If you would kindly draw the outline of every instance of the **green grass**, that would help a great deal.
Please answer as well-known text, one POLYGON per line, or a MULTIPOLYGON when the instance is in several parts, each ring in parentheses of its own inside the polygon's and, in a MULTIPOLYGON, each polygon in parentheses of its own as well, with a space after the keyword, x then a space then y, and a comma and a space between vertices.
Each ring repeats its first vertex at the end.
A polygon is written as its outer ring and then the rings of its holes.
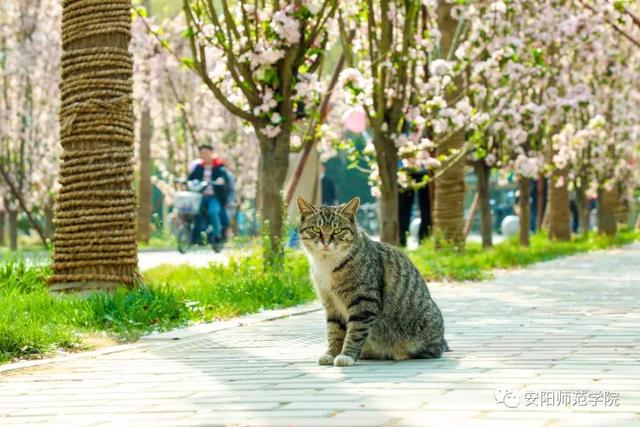
POLYGON ((172 235, 159 234, 151 237, 148 243, 138 242, 138 248, 141 249, 153 250, 162 249, 174 249, 178 246, 175 237, 172 235))
POLYGON ((552 241, 544 234, 531 235, 530 247, 521 247, 516 239, 505 241, 487 250, 483 250, 479 243, 467 243, 464 253, 459 253, 455 249, 446 247, 436 251, 431 241, 427 242, 417 249, 409 252, 409 256, 425 277, 429 280, 444 280, 473 281, 482 280, 492 277, 492 269, 507 269, 525 266, 538 262, 545 261, 568 255, 627 244, 640 239, 640 230, 622 229, 613 239, 594 233, 574 238, 571 242, 562 242, 552 241))
POLYGON ((58 349, 87 349, 83 336, 106 332, 123 341, 131 341, 146 333, 171 329, 194 322, 210 321, 261 310, 295 305, 312 300, 315 296, 309 279, 307 263, 301 254, 288 254, 283 271, 263 272, 261 265, 261 256, 256 252, 249 256, 230 261, 229 266, 213 265, 203 268, 161 266, 145 273, 146 285, 130 290, 123 289, 110 293, 98 293, 85 297, 50 295, 46 288, 46 279, 50 272, 48 267, 15 262, 0 264, 0 363, 16 358, 22 358, 49 353, 58 349))
POLYGON ((71 348, 80 345, 80 340, 72 326, 74 321, 72 313, 81 313, 85 310, 76 311, 80 301, 50 298, 44 286, 46 277, 49 273, 48 268, 43 266, 28 266, 22 263, 8 263, 0 266, 0 361, 6 360, 12 356, 24 356, 49 352, 57 348, 71 348))
POLYGON ((312 300, 315 296, 309 278, 307 263, 301 253, 290 253, 286 258, 284 272, 264 272, 262 268, 262 259, 256 256, 231 260, 227 266, 213 264, 204 269, 187 266, 173 266, 165 265, 144 272, 147 282, 165 289, 171 289, 172 294, 190 303, 192 311, 196 311, 201 319, 209 320, 221 317, 225 318, 261 310, 293 305, 312 300))

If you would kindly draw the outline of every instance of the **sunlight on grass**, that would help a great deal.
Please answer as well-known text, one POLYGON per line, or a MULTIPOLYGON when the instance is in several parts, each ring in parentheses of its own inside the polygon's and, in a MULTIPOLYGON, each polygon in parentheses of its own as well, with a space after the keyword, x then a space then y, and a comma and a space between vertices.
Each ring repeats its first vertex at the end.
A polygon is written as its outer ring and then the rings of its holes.
POLYGON ((244 257, 237 259, 232 258, 227 265, 213 264, 206 268, 196 268, 189 266, 177 266, 163 265, 144 272, 145 279, 150 286, 157 288, 171 288, 173 294, 186 301, 191 301, 192 311, 198 311, 201 319, 207 320, 226 317, 268 309, 298 304, 314 299, 314 294, 310 281, 306 261, 300 253, 291 253, 286 258, 286 264, 283 272, 265 272, 262 268, 262 259, 258 256, 244 257))
POLYGON ((410 257, 417 267, 428 280, 483 280, 491 277, 493 269, 506 269, 524 266, 572 254, 627 244, 640 239, 640 231, 625 229, 618 232, 614 239, 594 233, 574 238, 571 242, 562 242, 552 241, 544 234, 536 234, 531 236, 531 247, 521 247, 518 243, 517 239, 505 241, 484 251, 479 243, 467 243, 465 252, 461 253, 450 247, 445 247, 435 251, 432 241, 428 241, 414 251, 409 252, 410 257))

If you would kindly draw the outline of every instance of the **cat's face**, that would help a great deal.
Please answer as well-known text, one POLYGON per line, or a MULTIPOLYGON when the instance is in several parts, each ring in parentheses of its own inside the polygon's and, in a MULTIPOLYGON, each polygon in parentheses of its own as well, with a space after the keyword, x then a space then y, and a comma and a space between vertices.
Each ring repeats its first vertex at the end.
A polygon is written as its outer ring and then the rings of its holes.
POLYGON ((326 258, 346 253, 353 243, 357 236, 357 232, 355 220, 357 210, 359 206, 359 199, 355 198, 345 205, 334 207, 315 207, 299 197, 297 201, 301 217, 299 229, 301 241, 307 251, 316 257, 326 258))

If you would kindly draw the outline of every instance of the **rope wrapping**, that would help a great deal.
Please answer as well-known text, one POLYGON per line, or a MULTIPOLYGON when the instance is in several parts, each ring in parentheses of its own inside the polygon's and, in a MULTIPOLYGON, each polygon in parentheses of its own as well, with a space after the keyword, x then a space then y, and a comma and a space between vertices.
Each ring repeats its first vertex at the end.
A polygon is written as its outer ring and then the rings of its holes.
MULTIPOLYGON (((65 235, 58 235, 56 243, 60 243, 62 245, 69 242, 73 242, 74 244, 78 244, 78 242, 86 241, 88 245, 96 239, 104 240, 105 244, 110 239, 116 238, 124 240, 128 238, 130 231, 126 230, 119 230, 107 229, 105 230, 99 230, 94 232, 93 235, 94 236, 92 240, 82 239, 75 239, 73 234, 65 235)), ((122 243, 122 241, 118 240, 118 243, 122 243)))
POLYGON ((55 221, 57 226, 54 236, 53 274, 50 278, 50 289, 60 291, 96 289, 111 289, 120 284, 132 285, 137 277, 136 215, 137 201, 133 186, 134 123, 132 101, 133 58, 128 49, 131 36, 131 0, 64 0, 62 24, 62 68, 60 124, 62 151, 59 179, 61 187, 57 199, 55 221))

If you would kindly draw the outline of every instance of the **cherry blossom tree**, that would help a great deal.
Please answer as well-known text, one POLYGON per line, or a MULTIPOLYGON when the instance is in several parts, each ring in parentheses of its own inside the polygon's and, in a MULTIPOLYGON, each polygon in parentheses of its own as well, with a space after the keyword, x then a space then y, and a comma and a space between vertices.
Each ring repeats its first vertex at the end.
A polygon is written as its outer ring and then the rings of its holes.
POLYGON ((340 86, 348 91, 350 104, 362 106, 366 112, 373 132, 373 145, 375 150, 377 171, 380 181, 381 240, 395 244, 399 244, 398 205, 398 164, 400 160, 397 143, 409 120, 405 115, 409 107, 415 107, 413 96, 417 74, 425 72, 419 67, 416 35, 418 31, 420 3, 383 0, 367 3, 359 7, 355 4, 351 5, 352 10, 344 14, 341 24, 347 61, 351 67, 342 72, 340 86), (349 43, 346 34, 353 29, 359 35, 353 44, 349 43))
MULTIPOLYGON (((574 46, 573 55, 565 54, 565 66, 556 72, 560 80, 564 80, 564 89, 561 101, 562 115, 556 122, 555 129, 564 128, 552 138, 548 168, 552 178, 551 194, 574 190, 584 232, 589 222, 586 198, 598 198, 598 229, 607 234, 615 234, 616 222, 626 222, 623 208, 621 217, 616 219, 616 213, 629 202, 637 185, 638 174, 633 165, 637 156, 638 138, 638 94, 636 84, 632 83, 638 74, 638 50, 631 31, 623 30, 619 21, 614 24, 611 17, 615 11, 613 2, 599 14, 592 7, 582 8, 584 1, 572 4, 574 13, 566 18, 563 26, 568 34, 567 38, 574 46)), ((554 221, 550 214, 550 234, 554 235, 554 221)), ((626 8, 618 2, 617 8, 626 8)))
POLYGON ((270 243, 264 259, 273 266, 282 253, 283 215, 282 191, 288 169, 292 135, 302 124, 300 119, 309 115, 320 102, 320 89, 314 74, 321 66, 324 51, 328 42, 330 24, 339 3, 334 0, 303 0, 272 2, 235 2, 224 0, 217 6, 212 1, 184 0, 184 6, 192 52, 189 65, 198 72, 206 85, 220 103, 233 114, 254 128, 260 151, 258 194, 263 230, 268 232, 270 243))
MULTIPOLYGON (((496 168, 505 174, 516 173, 520 184, 521 243, 527 244, 529 228, 529 184, 534 177, 545 176, 550 180, 547 220, 551 237, 569 239, 569 177, 579 175, 567 161, 568 148, 557 141, 568 139, 559 133, 566 123, 581 121, 583 126, 588 125, 583 118, 605 110, 607 101, 614 93, 601 97, 594 96, 592 87, 601 87, 604 80, 626 85, 623 73, 608 77, 614 69, 632 71, 619 60, 625 56, 617 53, 615 47, 628 41, 617 32, 605 25, 606 21, 580 8, 574 1, 515 2, 493 2, 488 8, 496 13, 496 20, 471 20, 472 27, 468 42, 481 58, 490 55, 495 61, 486 61, 472 73, 470 92, 473 106, 490 115, 490 123, 476 141, 472 157, 477 169, 496 168), (478 41, 478 36, 491 39, 490 43, 484 45, 478 41)), ((621 108, 614 115, 620 119, 626 115, 621 108)), ((585 159, 583 164, 591 166, 592 159, 585 159)), ((486 177, 481 171, 477 175, 486 177)))
POLYGON ((581 0, 577 0, 580 6, 597 16, 600 20, 608 25, 614 31, 620 35, 629 42, 636 48, 640 48, 640 3, 629 0, 597 0, 593 1, 581 0))
POLYGON ((468 139, 468 163, 473 166, 477 180, 477 189, 481 220, 481 232, 483 247, 491 247, 493 230, 489 195, 490 189, 490 177, 493 170, 504 168, 509 156, 505 155, 504 148, 510 141, 507 136, 509 126, 505 123, 512 119, 515 112, 512 107, 518 104, 517 94, 529 84, 538 72, 535 66, 524 53, 523 42, 517 32, 518 27, 514 22, 520 12, 515 7, 509 8, 502 2, 490 2, 486 4, 465 8, 465 14, 469 24, 469 36, 461 42, 460 51, 468 60, 468 90, 471 107, 481 112, 483 124, 468 139))
MULTIPOLYGON (((256 196, 257 168, 259 151, 254 131, 221 105, 199 76, 187 68, 181 59, 190 54, 189 42, 181 35, 185 27, 184 14, 161 20, 144 10, 137 8, 138 18, 134 21, 132 49, 137 59, 134 77, 134 95, 137 107, 138 134, 137 138, 140 142, 139 158, 142 166, 142 134, 144 119, 144 108, 148 108, 149 122, 153 123, 150 133, 149 163, 153 172, 147 179, 161 191, 167 204, 172 205, 176 190, 175 181, 187 175, 190 162, 196 158, 198 146, 203 143, 210 144, 236 177, 235 187, 238 200, 230 203, 236 203, 242 200, 254 200, 256 196)), ((151 215, 146 213, 140 222, 149 221, 151 215)), ((140 175, 142 181, 143 175, 141 166, 140 175)), ((140 204, 146 203, 141 197, 140 204)))
POLYGON ((415 170, 441 168, 435 210, 436 231, 445 239, 463 247, 462 229, 464 185, 463 175, 465 131, 475 129, 477 117, 471 110, 466 91, 465 62, 463 56, 455 54, 466 32, 464 20, 457 19, 464 8, 444 1, 404 2, 383 0, 341 10, 341 30, 344 41, 347 33, 355 30, 356 37, 353 43, 343 43, 351 67, 341 74, 341 86, 347 105, 365 109, 372 134, 371 154, 375 154, 372 178, 380 197, 382 229, 381 240, 393 243, 399 242, 398 223, 398 187, 426 185, 429 177, 420 182, 412 182, 411 175, 415 170))

